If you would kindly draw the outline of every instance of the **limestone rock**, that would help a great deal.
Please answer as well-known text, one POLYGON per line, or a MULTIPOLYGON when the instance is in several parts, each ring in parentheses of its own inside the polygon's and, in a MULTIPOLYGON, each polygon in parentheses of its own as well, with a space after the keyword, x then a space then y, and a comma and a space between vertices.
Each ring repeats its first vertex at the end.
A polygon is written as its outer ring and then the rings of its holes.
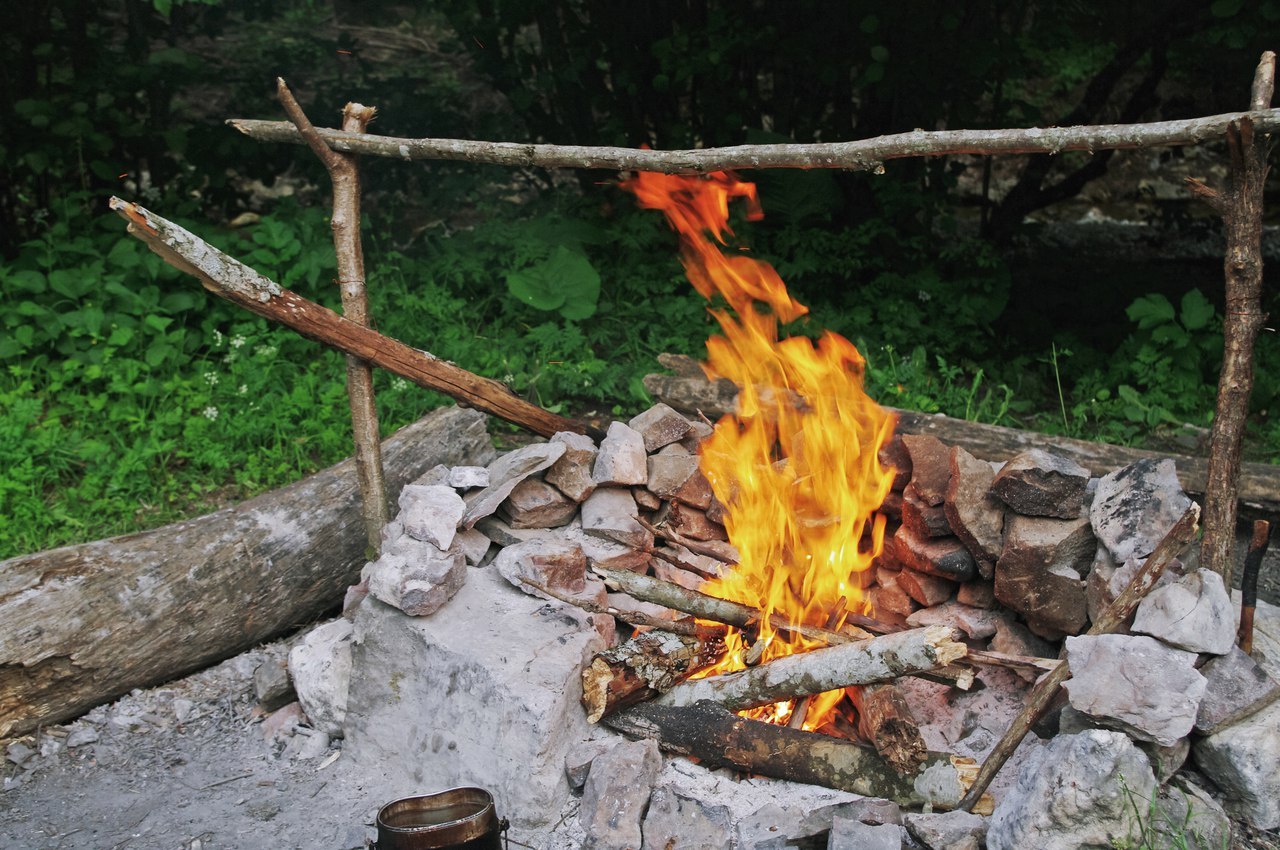
POLYGON ((580 545, 566 541, 550 540, 532 540, 503 548, 494 560, 493 565, 501 575, 515 587, 525 593, 547 599, 547 595, 523 583, 521 578, 527 578, 562 594, 572 596, 579 594, 585 589, 587 560, 580 545))
POLYGON ((1136 847, 1142 827, 1135 813, 1134 800, 1138 801, 1137 811, 1143 810, 1143 801, 1155 796, 1156 782, 1145 757, 1123 733, 1105 730, 1089 730, 1077 734, 1056 736, 1040 753, 1022 766, 1013 789, 999 799, 988 826, 987 843, 988 850, 1109 850, 1122 843, 1136 847))
POLYGON ((288 666, 300 704, 312 727, 334 737, 341 736, 348 705, 348 693, 352 672, 352 648, 353 626, 350 621, 341 618, 312 629, 290 652, 288 666))
POLYGON ((666 515, 665 524, 682 535, 700 541, 727 541, 727 533, 723 526, 711 520, 705 512, 696 509, 680 502, 672 502, 666 515))
POLYGON ((920 497, 929 505, 938 505, 943 504, 950 474, 950 450, 934 436, 904 434, 901 439, 910 456, 912 466, 911 481, 920 497))
POLYGON ((629 489, 617 487, 598 487, 581 506, 581 521, 583 530, 586 534, 602 538, 614 543, 620 543, 635 549, 652 549, 653 536, 638 523, 638 508, 629 489))
POLYGON ((582 850, 632 850, 641 846, 641 825, 654 783, 663 763, 656 741, 646 739, 638 741, 621 740, 594 758, 583 789, 579 819, 585 833, 582 850))
POLYGON ((1200 670, 1207 680, 1206 692, 1200 704, 1194 729, 1201 734, 1211 734, 1219 728, 1245 718, 1280 699, 1280 684, 1272 678, 1247 654, 1237 647, 1233 647, 1229 653, 1209 660, 1200 670))
POLYGON ((901 850, 903 846, 903 827, 895 824, 870 825, 855 819, 838 816, 833 819, 826 850, 901 850))
POLYGON ((902 435, 895 433, 890 440, 880 447, 878 451, 878 460, 886 470, 892 470, 895 476, 891 488, 893 492, 901 493, 910 482, 912 473, 912 466, 911 457, 904 444, 902 435))
POLYGON ((571 793, 564 769, 566 753, 593 735, 580 705, 582 660, 605 647, 588 616, 573 607, 528 596, 515 590, 494 570, 473 570, 463 588, 437 617, 413 618, 367 598, 355 614, 355 663, 347 715, 344 761, 350 756, 358 770, 374 770, 389 787, 439 789, 471 784, 491 790, 518 832, 545 832, 556 822, 571 793))
POLYGON ((1186 847, 1192 850, 1199 848, 1226 848, 1231 846, 1231 822, 1224 808, 1204 790, 1186 777, 1178 776, 1170 784, 1161 788, 1156 801, 1156 812, 1150 825, 1157 845, 1173 848, 1186 847))
POLYGON ((1132 558, 1146 558, 1191 505, 1177 480, 1174 460, 1143 459, 1101 478, 1089 512, 1096 536, 1106 546, 1118 564, 1132 558))
POLYGON ((264 712, 272 712, 296 699, 294 689, 288 677, 287 658, 268 657, 255 668, 253 676, 254 689, 258 704, 264 712))
POLYGON ((949 458, 949 479, 943 506, 950 526, 955 534, 972 553, 980 568, 984 563, 988 566, 983 576, 989 578, 992 567, 999 557, 1003 547, 1004 505, 990 492, 995 473, 989 464, 978 459, 962 448, 953 446, 949 458))
POLYGON ((600 447, 592 472, 592 480, 599 486, 644 485, 647 480, 647 458, 643 439, 639 433, 621 422, 612 422, 600 447))
MULTIPOLYGON (((1057 651, 1050 643, 1035 635, 1026 627, 1010 618, 1004 618, 997 623, 996 632, 990 643, 991 650, 1008 654, 1042 658, 1057 658, 1057 651)), ((1019 669, 1018 673, 1024 680, 1033 682, 1039 676, 1036 672, 1019 669)))
POLYGON ((702 798, 683 789, 677 783, 661 784, 653 790, 643 824, 643 850, 666 850, 677 847, 693 850, 719 850, 733 846, 732 814, 727 805, 702 798))
POLYGON ((1135 737, 1169 747, 1191 732, 1207 681, 1193 666, 1196 654, 1166 646, 1149 637, 1107 634, 1067 638, 1065 649, 1073 677, 1064 684, 1072 706, 1110 727, 1120 729, 1135 737))
MULTIPOLYGON (((945 625, 959 629, 972 639, 983 639, 995 635, 1001 622, 1010 619, 1007 612, 973 608, 954 601, 949 601, 916 612, 907 617, 907 624, 916 627, 935 625, 945 625)), ((899 577, 900 585, 903 577, 899 577)))
POLYGON ((1071 460, 1039 449, 1029 449, 1010 459, 993 479, 991 491, 1020 515, 1030 516, 1075 519, 1083 513, 1085 491, 1089 478, 1088 470, 1071 460))
POLYGON ((1270 830, 1280 827, 1280 703, 1273 703, 1265 708, 1230 725, 1220 727, 1213 733, 1193 743, 1193 756, 1198 766, 1223 792, 1226 811, 1259 829, 1270 830))
POLYGON ((379 559, 368 564, 362 572, 362 580, 374 597, 413 616, 427 616, 435 612, 457 592, 466 579, 466 561, 460 545, 445 553, 432 544, 415 540, 407 534, 385 546, 379 559))
POLYGON ((474 528, 460 530, 455 537, 455 547, 462 553, 467 564, 471 566, 477 566, 483 563, 492 544, 491 540, 480 531, 474 528))
POLYGON ((690 431, 691 425, 686 418, 665 403, 659 403, 628 421, 628 426, 640 434, 647 452, 652 453, 683 438, 690 431))
POLYGON ((1167 644, 1190 651, 1222 655, 1231 651, 1235 645, 1237 617, 1220 575, 1210 570, 1202 569, 1190 573, 1175 581, 1151 590, 1138 606, 1132 631, 1153 636, 1167 644))
POLYGON ((988 609, 995 607, 996 603, 993 581, 978 579, 959 584, 956 594, 956 600, 961 603, 973 607, 988 609))
POLYGON ((957 810, 948 812, 915 814, 910 812, 902 817, 908 833, 929 850, 980 850, 984 847, 987 830, 987 819, 979 815, 957 810))
POLYGON ((499 512, 513 528, 554 528, 568 524, 578 512, 578 504, 556 488, 537 478, 528 478, 518 484, 503 503, 499 512))
POLYGON ((945 511, 944 505, 928 505, 918 493, 913 484, 904 490, 901 511, 901 521, 918 537, 943 537, 952 535, 952 529, 945 511))
POLYGON ((705 511, 711 504, 713 496, 711 486, 699 468, 699 458, 680 445, 674 443, 648 458, 648 489, 660 498, 679 501, 705 511))
POLYGON ((544 476, 544 480, 554 486, 574 501, 582 502, 589 496, 596 486, 591 474, 598 452, 596 445, 588 436, 571 432, 559 432, 552 437, 552 442, 563 445, 565 450, 561 457, 553 463, 544 476))
POLYGON ((566 448, 563 443, 551 442, 531 444, 501 456, 488 466, 490 485, 465 497, 467 508, 460 525, 470 529, 482 518, 492 515, 520 482, 532 475, 547 469, 565 453, 566 448))
POLYGON ((1071 520, 1026 517, 1014 514, 1009 516, 1006 527, 1004 549, 996 565, 995 594, 997 599, 1025 617, 1030 628, 1039 635, 1052 639, 1081 632, 1088 621, 1085 588, 1080 575, 1090 561, 1096 548, 1089 522, 1082 518, 1071 520))
POLYGON ((458 526, 466 510, 465 503, 455 490, 446 486, 425 486, 409 484, 404 487, 398 499, 400 510, 397 520, 403 525, 405 532, 417 540, 431 543, 441 550, 449 550, 458 526))
POLYGON ((458 466, 450 469, 447 480, 448 486, 458 490, 467 490, 486 487, 490 484, 489 470, 485 467, 469 466, 458 466))
POLYGON ((959 582, 968 581, 976 576, 976 568, 973 557, 956 537, 936 538, 923 538, 914 534, 905 526, 901 526, 894 535, 894 555, 903 566, 924 573, 959 582))

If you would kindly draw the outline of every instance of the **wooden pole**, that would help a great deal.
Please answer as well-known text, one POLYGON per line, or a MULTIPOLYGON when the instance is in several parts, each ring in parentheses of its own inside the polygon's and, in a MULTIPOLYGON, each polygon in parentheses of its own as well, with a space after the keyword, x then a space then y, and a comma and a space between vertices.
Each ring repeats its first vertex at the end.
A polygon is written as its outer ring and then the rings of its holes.
MULTIPOLYGON (((1096 635, 1113 633, 1126 621, 1163 573, 1168 564, 1188 546, 1195 537, 1199 515, 1199 506, 1193 503, 1157 546, 1123 592, 1110 604, 1093 624, 1087 634, 1096 635)), ((1025 706, 986 759, 960 807, 971 811, 1002 766, 1006 763, 1031 728, 1047 711, 1062 685, 1071 675, 1068 664, 1062 660, 1054 670, 1039 679, 1028 694, 1025 706)))
POLYGON ((1241 577, 1241 597, 1242 601, 1240 619, 1237 636, 1237 644, 1244 653, 1251 654, 1252 650, 1258 575, 1269 544, 1272 527, 1271 523, 1263 520, 1254 521, 1251 539, 1241 577))
MULTIPOLYGON (((1200 564, 1221 574, 1228 590, 1232 585, 1240 457, 1254 377, 1254 345, 1267 316, 1261 309, 1263 263, 1261 249, 1263 199, 1271 141, 1267 132, 1245 115, 1231 122, 1226 129, 1231 171, 1227 188, 1217 191, 1194 179, 1188 179, 1188 187, 1222 216, 1226 235, 1225 280, 1224 355, 1212 428, 1205 501, 1205 531, 1200 550, 1200 564)), ((1251 92, 1251 110, 1268 109, 1274 89, 1275 52, 1265 51, 1256 71, 1251 92)))
MULTIPOLYGON (((321 138, 335 150, 386 157, 408 161, 437 159, 518 166, 654 171, 672 173, 703 173, 734 169, 779 168, 827 168, 853 170, 876 170, 890 159, 958 154, 996 154, 1057 153, 1192 144, 1222 136, 1230 123, 1242 120, 1243 112, 1187 120, 1134 124, 975 131, 971 130, 915 131, 859 141, 811 144, 755 145, 674 151, 605 147, 570 146, 440 139, 408 139, 320 130, 321 138)), ((301 144, 302 138, 290 123, 232 118, 226 123, 255 140, 301 144)), ((1271 132, 1280 126, 1280 110, 1265 109, 1248 114, 1257 132, 1271 132)))
MULTIPOLYGON (((333 188, 331 223, 343 314, 349 321, 372 328, 368 312, 363 252, 360 234, 360 186, 356 155, 336 152, 325 144, 282 78, 277 78, 278 97, 289 119, 328 171, 333 188)), ((348 354, 346 362, 348 396, 367 538, 371 560, 380 552, 382 529, 390 520, 380 450, 379 427, 371 364, 348 354)), ((377 110, 357 103, 347 103, 343 112, 342 131, 363 133, 377 110)))
POLYGON ((554 414, 513 395, 507 387, 393 339, 343 317, 288 290, 177 225, 136 204, 112 196, 108 205, 130 223, 127 230, 172 266, 197 278, 208 291, 256 314, 283 324, 304 336, 392 372, 420 386, 441 392, 468 406, 499 417, 547 438, 562 430, 583 433, 601 440, 603 433, 582 423, 554 414))

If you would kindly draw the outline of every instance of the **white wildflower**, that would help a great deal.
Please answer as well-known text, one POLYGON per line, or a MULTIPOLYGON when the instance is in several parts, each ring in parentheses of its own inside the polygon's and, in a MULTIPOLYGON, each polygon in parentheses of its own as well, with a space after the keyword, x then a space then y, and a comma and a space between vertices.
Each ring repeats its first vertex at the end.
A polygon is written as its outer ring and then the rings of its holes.
POLYGON ((246 384, 241 384, 237 391, 239 395, 243 395, 247 394, 248 389, 246 384))
POLYGON ((236 335, 232 337, 230 344, 234 348, 239 348, 247 343, 247 338, 242 335, 236 335))
POLYGON ((219 375, 215 372, 206 372, 203 377, 210 386, 216 386, 219 381, 219 375))
POLYGON ((207 419, 214 422, 218 417, 219 413, 218 408, 214 406, 208 406, 202 411, 202 415, 207 419))

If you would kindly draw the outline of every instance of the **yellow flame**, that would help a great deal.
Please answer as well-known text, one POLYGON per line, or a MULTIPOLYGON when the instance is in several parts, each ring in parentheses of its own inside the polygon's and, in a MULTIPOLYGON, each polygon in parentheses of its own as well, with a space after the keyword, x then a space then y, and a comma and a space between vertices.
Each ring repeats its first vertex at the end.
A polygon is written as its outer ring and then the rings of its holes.
MULTIPOLYGON (((706 589, 711 593, 759 608, 795 624, 824 625, 843 596, 850 611, 865 610, 858 573, 867 569, 883 545, 884 517, 876 512, 891 488, 892 474, 878 463, 877 450, 891 435, 894 421, 862 389, 865 361, 850 341, 828 330, 816 342, 801 336, 779 339, 778 325, 806 314, 808 308, 792 299, 777 272, 766 262, 721 251, 729 235, 729 200, 746 199, 749 217, 761 214, 754 186, 721 172, 702 178, 643 173, 624 184, 645 208, 661 209, 681 238, 681 257, 690 281, 705 298, 719 293, 731 308, 710 310, 724 335, 708 339, 708 376, 730 378, 740 389, 737 413, 724 416, 702 448, 701 467, 727 512, 726 530, 741 556, 738 568, 706 589)), ((765 619, 757 639, 766 641, 765 660, 812 647, 789 632, 776 632, 765 619)), ((815 728, 843 694, 840 690, 813 700, 805 727, 815 728)), ((738 635, 720 669, 741 669, 746 645, 738 635)), ((786 703, 760 710, 757 716, 783 723, 793 708, 786 703)))

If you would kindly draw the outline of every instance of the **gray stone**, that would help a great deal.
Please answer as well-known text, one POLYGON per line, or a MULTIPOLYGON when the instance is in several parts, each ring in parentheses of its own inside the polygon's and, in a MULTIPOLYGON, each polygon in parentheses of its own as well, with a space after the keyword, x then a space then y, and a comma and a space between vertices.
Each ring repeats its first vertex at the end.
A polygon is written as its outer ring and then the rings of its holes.
POLYGON ((414 618, 367 598, 356 613, 356 661, 347 718, 344 759, 350 754, 357 768, 376 770, 391 787, 438 789, 471 784, 489 789, 517 831, 537 832, 551 828, 571 794, 564 768, 566 753, 593 735, 580 705, 582 660, 605 647, 587 615, 569 605, 539 600, 516 591, 494 570, 476 570, 438 617, 414 618))
POLYGON ((727 541, 727 533, 723 526, 711 520, 707 513, 680 502, 672 502, 665 518, 665 525, 686 537, 701 541, 727 541))
POLYGON ((714 431, 713 426, 699 419, 690 421, 690 431, 681 439, 680 444, 691 452, 697 453, 703 441, 710 437, 714 431))
POLYGON ((1143 801, 1155 795, 1156 783, 1145 757, 1123 733, 1105 730, 1091 730, 1071 735, 1059 735, 1020 768, 1014 789, 999 798, 989 824, 987 843, 989 850, 1109 850, 1122 844, 1137 846, 1143 827, 1136 812, 1144 811, 1143 801))
POLYGON ((940 813, 905 814, 903 820, 907 831, 929 850, 980 850, 984 847, 987 830, 987 818, 958 810, 940 813))
MULTIPOLYGON (((1094 561, 1086 582, 1086 598, 1091 619, 1096 619, 1128 586, 1144 564, 1145 559, 1131 558, 1122 565, 1117 566, 1105 548, 1100 546, 1099 554, 1094 561)), ((1185 573, 1186 569, 1181 561, 1173 558, 1157 581, 1156 588, 1175 582, 1185 573)))
POLYGON ((904 490, 901 508, 901 522, 919 537, 944 537, 953 535, 952 529, 943 505, 929 505, 920 496, 914 485, 910 485, 904 490))
POLYGON ((600 754, 607 751, 617 744, 617 739, 611 736, 607 738, 585 741, 571 748, 565 755, 565 765, 566 775, 571 786, 575 789, 581 789, 585 783, 593 761, 600 754))
POLYGON ((863 823, 872 825, 885 824, 901 825, 903 817, 899 804, 886 799, 870 797, 865 797, 845 804, 841 807, 840 816, 857 820, 863 823))
POLYGON ((580 545, 564 540, 532 540, 503 548, 494 560, 493 567, 515 587, 525 593, 545 599, 552 597, 524 583, 521 579, 527 578, 563 595, 574 596, 585 591, 587 560, 580 545))
MULTIPOLYGON (((1035 635, 1023 625, 1009 618, 1004 618, 997 623, 996 634, 991 640, 989 649, 1007 654, 1043 658, 1057 658, 1057 650, 1047 641, 1035 635)), ((1018 670, 1018 675, 1026 681, 1033 682, 1039 674, 1029 670, 1018 670)))
POLYGON ((1107 548, 1117 563, 1122 563, 1131 558, 1146 558, 1191 505, 1178 482, 1174 460, 1144 459, 1100 478, 1089 514, 1096 536, 1107 548))
POLYGON ((618 487, 598 487, 581 506, 581 521, 583 531, 587 534, 636 549, 650 549, 653 543, 653 536, 638 523, 638 507, 629 489, 618 487))
POLYGON ((959 582, 968 581, 976 576, 976 567, 973 557, 956 537, 938 538, 921 538, 902 525, 893 536, 894 556, 903 567, 959 582))
MULTIPOLYGON (((996 634, 1000 623, 1009 619, 1007 612, 974 608, 955 602, 954 600, 915 612, 907 617, 907 624, 916 627, 935 625, 944 625, 959 629, 972 639, 988 638, 996 634)), ((901 585, 902 579, 901 575, 898 581, 901 585)))
POLYGON ((585 834, 582 850, 634 850, 642 845, 641 825, 653 786, 662 765, 662 758, 655 740, 646 739, 638 741, 619 740, 595 758, 583 789, 579 818, 585 834))
POLYGON ((426 486, 449 486, 449 480, 451 472, 450 468, 442 464, 438 464, 421 475, 411 483, 415 485, 426 486))
POLYGON ((420 542, 406 535, 386 546, 379 559, 366 565, 361 575, 370 595, 413 616, 427 616, 435 612, 453 596, 466 580, 466 560, 460 545, 444 553, 430 543, 420 542))
POLYGON ((290 652, 288 666, 300 704, 312 727, 333 737, 340 737, 347 710, 349 685, 352 674, 352 651, 353 627, 350 621, 341 618, 312 629, 290 652))
POLYGON ((99 734, 95 727, 88 725, 83 725, 72 729, 68 735, 66 742, 67 748, 74 748, 94 743, 99 740, 99 734))
POLYGON ((1020 515, 1072 519, 1083 515, 1085 489, 1089 479, 1088 470, 1072 460, 1058 456, 1040 449, 1030 449, 1019 454, 1007 462, 994 478, 991 491, 1020 515))
POLYGON ((733 834, 730 810, 727 805, 710 801, 683 790, 678 783, 661 784, 653 790, 643 824, 643 850, 672 850, 676 847, 691 850, 721 850, 732 846, 733 834))
POLYGON ((631 488, 632 494, 639 508, 643 511, 656 512, 662 507, 663 503, 659 497, 645 487, 636 486, 631 488))
POLYGON ((532 475, 547 469, 566 453, 566 445, 562 442, 531 444, 501 456, 488 466, 490 485, 465 497, 467 508, 460 525, 470 529, 482 518, 492 515, 520 482, 532 475))
POLYGON ((1156 812, 1150 824, 1156 846, 1194 850, 1214 850, 1231 846, 1231 825, 1229 817, 1223 807, 1204 790, 1185 777, 1176 777, 1172 783, 1160 789, 1156 802, 1156 812))
POLYGON ((696 573, 670 564, 660 559, 653 559, 653 571, 656 578, 678 585, 687 589, 702 592, 706 582, 703 578, 696 573))
POLYGON ((513 528, 555 528, 568 524, 578 512, 578 504, 554 487, 537 478, 528 478, 518 484, 501 506, 499 512, 513 528))
POLYGON ((1054 639, 1081 632, 1087 622, 1087 607, 1084 583, 1081 578, 1096 549, 1090 525, 1086 519, 1065 520, 1027 517, 1011 514, 1006 521, 1004 549, 996 565, 995 594, 998 600, 1024 616, 1030 629, 1043 637, 1054 639))
POLYGON ((827 850, 900 850, 903 846, 903 827, 895 824, 870 825, 853 818, 838 816, 834 818, 827 845, 827 850))
POLYGON ((454 543, 456 549, 462 553, 467 564, 473 566, 477 566, 483 563, 493 542, 484 533, 474 528, 460 530, 455 537, 454 543))
POLYGON ((1158 783, 1162 785, 1170 779, 1187 761, 1190 751, 1191 742, 1189 737, 1180 739, 1171 746, 1165 746, 1147 741, 1135 740, 1136 745, 1147 755, 1158 783))
POLYGON ((587 436, 571 432, 559 432, 553 436, 552 442, 565 446, 564 454, 545 472, 544 480, 554 486, 574 501, 583 502, 597 486, 590 475, 598 453, 595 443, 587 436))
POLYGON ((904 434, 901 439, 911 458, 911 481, 921 499, 930 505, 941 505, 944 501, 950 475, 950 449, 932 435, 920 435, 904 434))
POLYGON ((944 500, 944 511, 955 534, 970 551, 979 563, 980 571, 988 578, 995 562, 999 557, 1003 547, 1004 504, 990 493, 994 474, 990 464, 978 459, 962 448, 953 446, 949 459, 950 477, 944 500), (984 572, 981 568, 984 563, 988 566, 984 572))
POLYGON ((458 490, 466 490, 487 487, 490 483, 490 473, 486 467, 470 466, 458 466, 450 469, 447 481, 449 486, 458 490))
POLYGON ((628 421, 628 426, 640 434, 647 452, 652 453, 683 438, 691 430, 691 424, 686 418, 665 403, 659 403, 628 421))
POLYGON ((253 676, 254 690, 258 703, 265 712, 271 712, 296 699, 288 674, 286 657, 275 657, 274 655, 266 659, 255 668, 253 676))
POLYGON ((410 484, 403 487, 398 500, 400 512, 396 520, 402 524, 405 532, 416 540, 430 543, 441 550, 448 550, 452 544, 453 538, 466 510, 466 504, 456 491, 446 486, 423 486, 410 484))
POLYGON ((6 760, 20 767, 26 765, 33 757, 37 755, 37 750, 21 741, 12 741, 6 748, 6 760))
POLYGON ((1246 821, 1258 829, 1269 830, 1280 827, 1280 703, 1273 703, 1265 708, 1233 724, 1220 727, 1214 733, 1193 742, 1193 756, 1200 769, 1222 790, 1225 809, 1231 814, 1246 821))
POLYGON ((617 421, 610 423, 605 439, 601 443, 592 471, 592 480, 599 486, 644 485, 647 480, 647 458, 643 439, 637 431, 617 421))
POLYGON ((1194 729, 1201 734, 1210 734, 1223 726, 1228 725, 1280 700, 1280 684, 1272 678, 1247 654, 1237 647, 1233 647, 1229 653, 1210 660, 1199 669, 1207 682, 1206 692, 1200 704, 1194 729))
POLYGON ((1237 617, 1220 575, 1210 570, 1199 569, 1173 582, 1151 590, 1138 606, 1131 631, 1150 635, 1166 643, 1189 651, 1222 655, 1231 651, 1235 644, 1237 617))
POLYGON ((1191 732, 1206 685, 1204 677, 1194 669, 1196 654, 1165 646, 1150 637, 1108 634, 1067 638, 1065 649, 1072 676, 1065 684, 1071 705, 1107 726, 1120 729, 1137 738, 1171 746, 1191 732))

